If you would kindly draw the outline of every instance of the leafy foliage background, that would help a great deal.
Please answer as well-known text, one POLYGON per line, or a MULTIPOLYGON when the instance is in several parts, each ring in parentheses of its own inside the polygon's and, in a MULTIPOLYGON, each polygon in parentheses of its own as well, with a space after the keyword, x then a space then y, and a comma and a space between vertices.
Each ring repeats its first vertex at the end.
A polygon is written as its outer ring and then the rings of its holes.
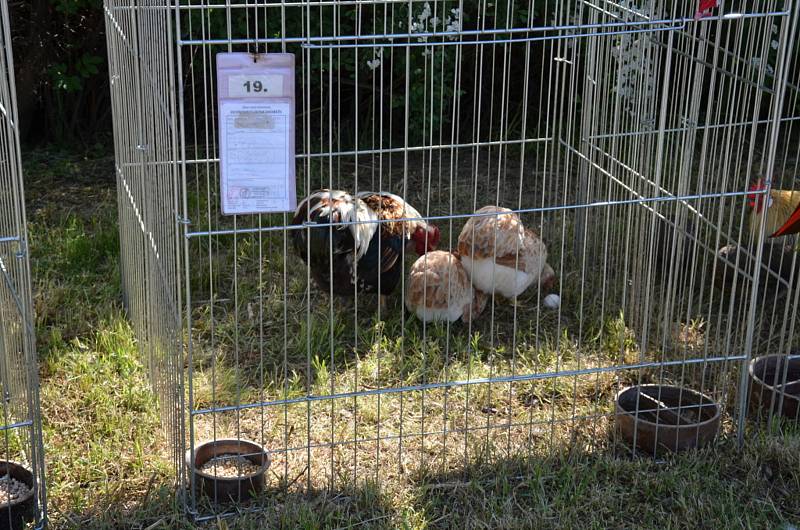
MULTIPOLYGON (((111 110, 107 69, 105 26, 102 0, 9 0, 22 140, 27 145, 57 144, 107 152, 111 146, 111 110)), ((404 48, 373 50, 337 50, 334 66, 339 77, 335 89, 312 82, 311 101, 319 100, 326 90, 334 90, 341 107, 335 129, 353 145, 359 142, 353 130, 356 109, 389 108, 401 118, 408 97, 409 142, 418 143, 427 134, 445 132, 442 141, 456 141, 457 137, 447 138, 456 112, 460 112, 459 126, 464 132, 485 124, 473 123, 473 118, 486 120, 489 113, 475 113, 471 99, 479 90, 484 94, 500 93, 500 83, 507 83, 511 115, 520 114, 526 65, 533 76, 542 71, 542 42, 533 42, 528 66, 521 61, 520 44, 513 44, 506 80, 491 74, 493 64, 497 73, 503 61, 503 46, 464 46, 457 61, 455 46, 440 46, 432 54, 429 47, 414 47, 407 56, 404 48), (366 88, 356 90, 356 85, 368 83, 379 74, 385 83, 383 95, 366 88), (459 109, 453 109, 454 95, 465 97, 459 109), (422 80, 425 71, 435 74, 426 83, 422 80)), ((419 32, 506 26, 525 27, 551 24, 560 2, 536 0, 528 2, 487 2, 464 0, 461 13, 448 8, 441 12, 423 2, 413 2, 411 14, 407 3, 393 4, 391 20, 385 7, 339 6, 306 10, 309 21, 297 16, 286 17, 285 34, 298 37, 309 27, 313 34, 332 34, 349 35, 368 32, 373 28, 387 27, 388 32, 419 32)), ((203 26, 208 35, 219 38, 227 36, 228 21, 223 9, 190 13, 195 38, 203 26)), ((256 21, 250 9, 233 9, 230 32, 237 37, 254 34, 256 21)), ((282 30, 280 13, 274 13, 258 29, 259 34, 279 38, 282 30)), ((327 77, 330 56, 328 52, 311 53, 311 71, 327 77)), ((800 38, 794 43, 792 79, 797 79, 800 68, 800 38)), ((529 102, 538 101, 538 90, 548 90, 549 83, 531 82, 529 102)), ((631 38, 620 44, 620 51, 635 52, 640 40, 631 38)), ((392 126, 399 140, 405 130, 405 119, 394 119, 392 126)), ((636 72, 620 77, 620 82, 631 81, 636 72)), ((299 45, 289 46, 286 51, 302 53, 299 45)), ((532 120, 541 109, 528 108, 532 120)), ((188 38, 189 24, 183 25, 183 36, 188 38)), ((362 126, 359 135, 373 134, 362 126)))
POLYGON ((10 0, 12 43, 15 61, 17 94, 23 143, 39 145, 49 143, 77 145, 99 148, 110 143, 111 114, 106 61, 104 22, 102 0, 10 0))

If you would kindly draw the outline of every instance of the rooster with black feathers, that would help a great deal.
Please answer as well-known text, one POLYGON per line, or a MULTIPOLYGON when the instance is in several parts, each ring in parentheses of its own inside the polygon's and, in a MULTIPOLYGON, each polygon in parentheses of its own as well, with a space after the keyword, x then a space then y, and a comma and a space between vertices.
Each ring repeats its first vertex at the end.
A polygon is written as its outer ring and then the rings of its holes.
POLYGON ((404 250, 414 250, 419 256, 436 249, 440 238, 439 228, 423 220, 419 212, 398 196, 387 192, 361 192, 354 196, 344 191, 323 189, 313 192, 298 205, 291 224, 305 226, 292 231, 293 249, 309 267, 311 276, 321 289, 338 295, 353 296, 357 292, 380 293, 382 306, 385 296, 391 294, 398 284, 402 274, 402 261, 404 250))

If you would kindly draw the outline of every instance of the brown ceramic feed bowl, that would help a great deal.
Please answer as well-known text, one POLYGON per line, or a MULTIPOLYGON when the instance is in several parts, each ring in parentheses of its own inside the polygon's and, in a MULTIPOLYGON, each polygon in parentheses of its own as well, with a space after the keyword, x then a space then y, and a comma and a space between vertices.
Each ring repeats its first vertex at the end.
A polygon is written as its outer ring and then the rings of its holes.
POLYGON ((796 419, 800 410, 800 358, 790 359, 783 355, 770 355, 753 359, 749 365, 750 387, 750 410, 754 413, 759 413, 767 415, 780 414, 790 419, 796 419))
POLYGON ((186 452, 186 461, 187 467, 194 477, 195 489, 216 503, 230 502, 245 502, 264 490, 264 476, 270 462, 268 455, 262 446, 251 441, 232 439, 223 439, 203 443, 195 448, 193 463, 191 450, 186 452), (219 455, 241 455, 259 468, 256 472, 239 476, 225 477, 202 471, 201 468, 210 460, 219 455))
POLYGON ((676 452, 706 445, 715 438, 720 424, 720 410, 718 405, 710 398, 698 392, 680 387, 661 385, 640 385, 625 388, 616 395, 616 425, 618 430, 629 443, 647 453, 658 454, 667 451, 676 452))
POLYGON ((0 476, 10 475, 10 477, 26 485, 29 489, 28 493, 15 500, 10 503, 0 502, 0 530, 20 530, 24 528, 27 521, 32 520, 34 516, 34 494, 33 473, 19 463, 8 461, 0 461, 0 476))

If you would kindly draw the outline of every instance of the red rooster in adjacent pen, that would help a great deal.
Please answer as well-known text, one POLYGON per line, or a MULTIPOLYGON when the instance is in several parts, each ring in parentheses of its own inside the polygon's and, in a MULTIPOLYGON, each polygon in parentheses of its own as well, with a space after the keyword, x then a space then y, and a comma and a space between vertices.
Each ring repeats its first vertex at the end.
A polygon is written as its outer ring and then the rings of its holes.
POLYGON ((363 192, 354 196, 344 191, 323 189, 313 192, 298 205, 291 225, 306 225, 306 227, 293 230, 292 237, 294 250, 309 267, 312 279, 324 290, 335 294, 353 296, 355 292, 380 293, 383 306, 384 296, 393 292, 402 275, 402 259, 404 247, 421 255, 436 248, 440 238, 439 228, 423 220, 419 212, 398 196, 387 192, 363 192))
POLYGON ((718 0, 700 0, 698 4, 698 8, 695 14, 695 20, 711 16, 711 10, 718 7, 718 0))
MULTIPOLYGON (((767 207, 765 232, 771 238, 793 234, 800 232, 800 190, 789 190, 771 189, 769 194, 751 194, 747 196, 750 200, 748 204, 752 209, 750 220, 750 227, 751 233, 755 238, 760 231, 764 207, 767 207)), ((760 179, 750 189, 750 191, 760 191, 767 188, 760 179)))

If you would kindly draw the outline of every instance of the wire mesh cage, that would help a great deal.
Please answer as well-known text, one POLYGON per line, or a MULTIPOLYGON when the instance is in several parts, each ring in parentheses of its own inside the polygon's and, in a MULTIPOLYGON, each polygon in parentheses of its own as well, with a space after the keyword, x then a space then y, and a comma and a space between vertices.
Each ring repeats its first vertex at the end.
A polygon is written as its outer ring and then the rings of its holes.
MULTIPOLYGON (((245 456, 264 472, 266 491, 310 492, 368 481, 396 485, 402 476, 430 480, 500 461, 571 450, 629 451, 615 426, 615 396, 628 385, 666 385, 699 392, 697 411, 714 401, 722 436, 745 435, 749 362, 757 355, 797 353, 797 255, 793 236, 770 239, 774 193, 798 189, 798 120, 797 11, 790 1, 725 2, 702 13, 694 2, 605 0, 576 2, 400 1, 106 1, 125 288, 128 308, 150 368, 188 512, 202 519, 226 511, 218 490, 197 487, 222 473, 197 448, 203 442, 247 440, 257 443, 245 456), (313 198, 294 212, 228 216, 221 213, 216 61, 219 52, 291 53, 296 61, 297 196, 313 198), (336 255, 333 239, 344 234, 376 252, 374 265, 343 266, 361 257, 352 245, 336 255), (422 226, 426 238, 417 263, 412 233, 422 226), (355 212, 349 221, 330 214, 344 203, 355 212), (500 256, 502 238, 517 241, 500 256), (432 241, 451 255, 429 252, 432 241), (388 204, 402 205, 393 218, 388 204)), ((645 415, 641 398, 668 410, 676 407, 641 389, 632 416, 645 415)), ((699 414, 688 436, 699 443, 699 414)), ((238 463, 237 475, 252 480, 238 463)))
POLYGON ((38 361, 35 347, 32 297, 28 256, 27 234, 19 142, 11 37, 7 2, 3 0, 0 4, 0 136, 0 388, 2 392, 2 419, 0 423, 0 524, 5 528, 21 528, 24 520, 33 520, 36 528, 44 527, 46 519, 46 502, 43 445, 38 389, 38 361))

